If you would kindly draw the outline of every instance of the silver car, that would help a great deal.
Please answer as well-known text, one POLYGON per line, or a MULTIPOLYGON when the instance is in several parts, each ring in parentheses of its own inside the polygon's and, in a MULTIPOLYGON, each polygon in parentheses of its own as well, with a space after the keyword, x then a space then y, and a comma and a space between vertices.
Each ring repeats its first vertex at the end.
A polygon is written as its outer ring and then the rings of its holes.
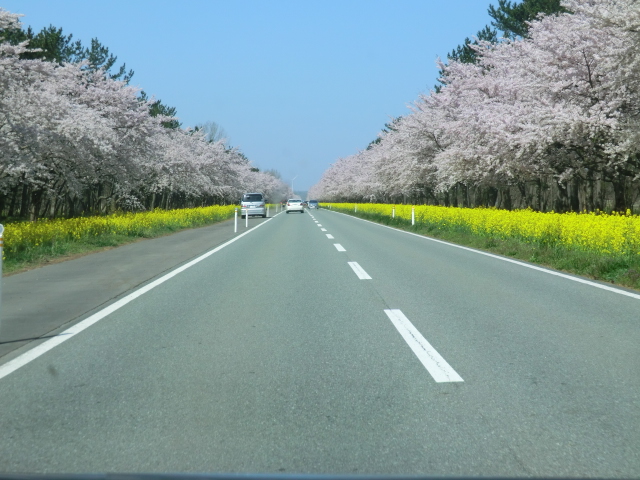
POLYGON ((304 213, 304 207, 301 199, 290 199, 287 201, 286 208, 286 212, 287 214, 291 212, 292 211, 297 211, 301 213, 304 213))
POLYGON ((316 200, 312 200, 308 201, 308 208, 311 209, 318 209, 319 207, 319 202, 316 200))
POLYGON ((241 218, 245 218, 245 215, 252 216, 261 216, 266 219, 266 208, 264 195, 260 193, 247 193, 243 195, 241 202, 241 218))

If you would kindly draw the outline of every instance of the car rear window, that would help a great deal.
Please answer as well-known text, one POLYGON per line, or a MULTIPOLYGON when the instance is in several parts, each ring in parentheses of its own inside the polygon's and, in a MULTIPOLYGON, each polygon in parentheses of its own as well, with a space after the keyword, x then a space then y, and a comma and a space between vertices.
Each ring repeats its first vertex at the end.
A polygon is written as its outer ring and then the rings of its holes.
POLYGON ((301 200, 291 199, 287 202, 292 203, 301 203, 301 200))
POLYGON ((245 194, 242 200, 246 202, 257 202, 262 201, 263 198, 261 194, 245 194))

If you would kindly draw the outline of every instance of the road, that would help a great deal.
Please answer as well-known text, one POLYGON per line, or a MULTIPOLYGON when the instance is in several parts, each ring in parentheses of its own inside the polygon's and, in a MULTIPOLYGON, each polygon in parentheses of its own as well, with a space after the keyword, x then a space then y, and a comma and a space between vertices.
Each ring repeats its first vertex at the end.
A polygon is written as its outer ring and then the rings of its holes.
POLYGON ((212 255, 182 265, 181 271, 111 305, 112 311, 88 327, 57 337, 59 344, 8 374, 6 361, 0 370, 0 464, 0 472, 213 472, 640 477, 640 297, 614 291, 413 235, 326 210, 302 214, 280 214, 218 248, 212 255))

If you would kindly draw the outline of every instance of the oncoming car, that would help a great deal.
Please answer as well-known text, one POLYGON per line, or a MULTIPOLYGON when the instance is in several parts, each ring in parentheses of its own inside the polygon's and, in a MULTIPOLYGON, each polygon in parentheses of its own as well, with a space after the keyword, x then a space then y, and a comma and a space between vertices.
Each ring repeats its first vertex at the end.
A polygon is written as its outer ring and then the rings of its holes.
POLYGON ((266 219, 266 210, 265 199, 262 193, 247 193, 243 195, 241 202, 241 217, 245 219, 245 215, 252 216, 261 216, 266 219))
POLYGON ((311 209, 318 209, 319 207, 319 202, 316 200, 312 200, 308 201, 308 208, 311 209))
POLYGON ((302 200, 298 199, 290 199, 287 201, 286 208, 286 212, 287 214, 291 212, 292 211, 297 211, 301 213, 304 213, 304 207, 302 203, 302 200))

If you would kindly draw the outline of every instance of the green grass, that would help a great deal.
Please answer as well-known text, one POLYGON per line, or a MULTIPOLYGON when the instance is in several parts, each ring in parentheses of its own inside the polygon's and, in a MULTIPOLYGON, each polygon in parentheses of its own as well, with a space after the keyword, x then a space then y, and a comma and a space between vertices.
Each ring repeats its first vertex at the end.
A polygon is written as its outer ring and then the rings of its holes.
POLYGON ((412 226, 410 220, 390 217, 382 214, 335 210, 343 213, 430 237, 532 263, 610 283, 640 290, 640 254, 624 255, 606 255, 566 248, 561 246, 532 244, 515 239, 506 239, 475 234, 464 228, 447 228, 426 224, 417 224, 412 226))

